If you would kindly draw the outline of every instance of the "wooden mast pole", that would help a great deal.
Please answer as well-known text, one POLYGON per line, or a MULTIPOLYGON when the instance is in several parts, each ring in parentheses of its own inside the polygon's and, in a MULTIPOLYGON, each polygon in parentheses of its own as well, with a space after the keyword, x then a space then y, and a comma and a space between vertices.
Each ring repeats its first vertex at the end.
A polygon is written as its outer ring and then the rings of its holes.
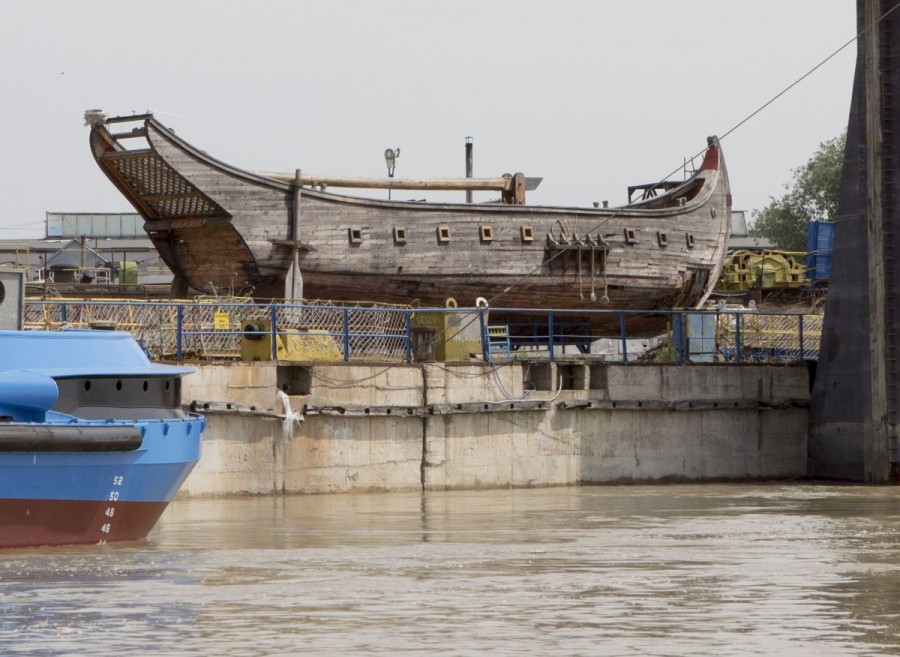
MULTIPOLYGON (((540 185, 542 177, 526 177, 522 172, 507 174, 498 178, 471 178, 421 179, 350 177, 303 174, 300 179, 300 186, 327 188, 327 187, 377 189, 429 190, 440 191, 467 191, 467 197, 472 190, 499 191, 504 203, 510 204, 525 205, 525 191, 533 191, 540 185)), ((294 186, 298 183, 295 175, 273 172, 255 172, 256 175, 294 186)))
POLYGON ((299 265, 300 222, 302 187, 302 178, 301 169, 296 169, 293 183, 293 207, 290 237, 292 243, 292 257, 291 266, 285 280, 285 297, 295 301, 303 300, 303 285, 302 276, 299 265))

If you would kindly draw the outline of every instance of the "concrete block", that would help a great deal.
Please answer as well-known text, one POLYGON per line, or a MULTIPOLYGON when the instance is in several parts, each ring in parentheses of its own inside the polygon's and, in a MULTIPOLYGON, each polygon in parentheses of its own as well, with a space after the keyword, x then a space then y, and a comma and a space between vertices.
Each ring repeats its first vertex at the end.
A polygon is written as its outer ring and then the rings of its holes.
POLYGON ((309 403, 316 405, 394 405, 401 406, 420 405, 422 401, 422 375, 420 366, 394 365, 345 365, 317 365, 313 368, 309 403))
POLYGON ((211 415, 207 418, 208 428, 204 434, 200 461, 181 488, 180 494, 191 496, 229 495, 242 494, 269 494, 275 490, 275 476, 276 462, 272 459, 275 430, 280 431, 280 421, 255 417, 238 417, 222 415, 211 415))
POLYGON ((427 383, 427 400, 429 404, 461 404, 483 402, 492 402, 521 397, 523 390, 523 370, 520 364, 499 365, 495 368, 485 363, 455 364, 426 364, 422 366, 424 370, 424 379, 427 383))
MULTIPOLYGON (((660 408, 630 409, 549 408, 538 410, 511 410, 417 416, 371 416, 313 415, 285 434, 282 403, 277 397, 278 374, 272 363, 202 365, 184 382, 185 399, 229 402, 271 410, 272 415, 211 414, 201 462, 182 490, 188 495, 287 492, 293 493, 518 487, 630 481, 687 481, 804 476, 807 465, 807 409, 800 407, 762 409, 725 407, 682 410, 660 408)), ((442 365, 317 365, 293 382, 310 394, 290 396, 294 410, 305 404, 327 406, 416 406, 498 401, 510 393, 520 397, 526 373, 520 363, 501 366, 495 373, 483 363, 442 365)), ((678 367, 668 365, 606 366, 602 375, 578 363, 581 374, 571 373, 565 390, 537 390, 528 399, 596 400, 592 382, 602 383, 611 400, 660 402, 741 400, 770 401, 802 399, 807 388, 805 368, 719 365, 678 367)))
POLYGON ((421 490, 421 462, 422 446, 421 423, 415 418, 372 417, 364 418, 348 418, 337 416, 314 416, 307 419, 302 428, 292 438, 279 443, 276 456, 280 462, 278 490, 290 493, 356 492, 421 490))

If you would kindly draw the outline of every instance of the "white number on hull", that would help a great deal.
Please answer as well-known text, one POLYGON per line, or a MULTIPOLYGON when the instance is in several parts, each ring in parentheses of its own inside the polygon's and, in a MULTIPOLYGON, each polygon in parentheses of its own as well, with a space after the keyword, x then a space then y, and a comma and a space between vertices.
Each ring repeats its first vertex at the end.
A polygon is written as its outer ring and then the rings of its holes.
MULTIPOLYGON (((112 529, 111 522, 105 522, 100 528, 101 535, 103 535, 99 542, 102 544, 107 542, 107 536, 111 533, 112 529)), ((109 519, 113 519, 116 514, 116 508, 112 505, 105 507, 104 516, 109 519)), ((123 486, 124 482, 124 475, 114 475, 112 478, 112 486, 117 487, 123 486)), ((118 501, 120 496, 120 491, 115 489, 110 491, 108 498, 109 503, 114 503, 118 501)))

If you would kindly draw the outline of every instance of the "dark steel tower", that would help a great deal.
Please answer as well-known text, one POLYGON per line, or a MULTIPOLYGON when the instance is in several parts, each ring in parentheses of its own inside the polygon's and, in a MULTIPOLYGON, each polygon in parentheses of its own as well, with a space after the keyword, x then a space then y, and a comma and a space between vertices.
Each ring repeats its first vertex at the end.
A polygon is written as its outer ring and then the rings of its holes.
POLYGON ((809 449, 811 475, 877 483, 896 481, 900 472, 897 444, 900 395, 900 242, 898 138, 894 130, 900 126, 900 108, 896 94, 900 92, 900 10, 891 12, 898 0, 856 0, 859 31, 867 30, 859 41, 839 202, 832 267, 820 355, 813 392, 809 449))

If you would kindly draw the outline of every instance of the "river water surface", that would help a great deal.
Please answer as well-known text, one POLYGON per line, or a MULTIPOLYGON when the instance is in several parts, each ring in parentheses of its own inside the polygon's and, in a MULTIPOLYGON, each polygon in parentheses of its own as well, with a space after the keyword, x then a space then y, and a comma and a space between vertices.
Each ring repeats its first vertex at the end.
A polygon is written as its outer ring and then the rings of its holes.
POLYGON ((740 485, 594 487, 414 494, 329 495, 180 501, 171 505, 148 541, 130 544, 0 551, 0 655, 665 655, 899 655, 900 643, 900 488, 762 484, 740 485))

